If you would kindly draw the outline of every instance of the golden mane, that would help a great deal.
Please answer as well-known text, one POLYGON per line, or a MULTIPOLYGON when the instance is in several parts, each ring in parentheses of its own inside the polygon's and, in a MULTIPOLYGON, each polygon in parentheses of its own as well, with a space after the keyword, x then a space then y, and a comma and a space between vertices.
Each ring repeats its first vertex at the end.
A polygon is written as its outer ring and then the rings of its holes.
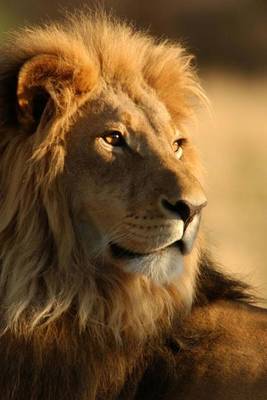
POLYGON ((191 58, 180 45, 157 41, 144 34, 138 33, 131 27, 105 16, 93 14, 73 19, 62 25, 48 25, 41 28, 26 29, 12 35, 1 52, 0 79, 0 194, 0 257, 1 261, 0 280, 0 295, 5 328, 17 329, 25 317, 29 328, 56 320, 72 308, 77 311, 80 326, 84 327, 89 323, 97 329, 104 325, 118 338, 121 331, 131 330, 141 336, 153 332, 161 315, 167 322, 175 308, 183 301, 174 284, 166 287, 157 287, 144 277, 128 276, 121 271, 108 269, 101 275, 85 256, 74 229, 67 199, 58 182, 64 169, 67 132, 82 103, 89 98, 88 83, 100 79, 111 85, 119 85, 134 93, 137 85, 148 85, 166 105, 174 120, 181 122, 191 109, 190 105, 192 98, 203 96, 191 64, 191 58), (57 105, 55 115, 44 136, 41 124, 34 135, 27 135, 19 129, 16 94, 19 88, 18 75, 25 62, 41 54, 59 56, 62 62, 75 66, 71 82, 59 86, 52 95, 57 105), (74 83, 79 80, 78 96, 74 83))
POLYGON ((248 304, 254 298, 249 295, 247 286, 221 273, 203 247, 202 238, 198 232, 201 210, 206 204, 198 159, 190 139, 180 128, 184 118, 191 114, 192 102, 196 97, 204 98, 191 64, 191 57, 178 45, 157 41, 107 16, 92 14, 75 18, 62 24, 24 30, 13 35, 1 51, 0 60, 0 368, 0 391, 2 400, 165 399, 227 398, 237 400, 266 398, 266 311, 248 304), (125 140, 124 146, 108 145, 107 138, 125 140), (126 127, 118 131, 108 125, 117 121, 126 127), (112 236, 119 221, 121 230, 112 236))

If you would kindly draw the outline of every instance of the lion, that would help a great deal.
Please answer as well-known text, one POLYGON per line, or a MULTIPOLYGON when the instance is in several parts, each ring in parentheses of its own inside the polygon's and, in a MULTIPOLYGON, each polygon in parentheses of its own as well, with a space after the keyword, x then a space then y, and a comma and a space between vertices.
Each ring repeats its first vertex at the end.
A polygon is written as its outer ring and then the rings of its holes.
POLYGON ((131 26, 103 14, 91 13, 68 19, 61 23, 25 29, 11 35, 1 49, 0 66, 0 285, 1 311, 0 360, 0 391, 2 400, 40 400, 163 399, 168 400, 219 399, 267 399, 267 312, 255 306, 248 286, 222 273, 216 266, 208 252, 201 226, 201 213, 207 203, 202 168, 193 140, 185 128, 197 102, 206 101, 189 53, 179 44, 155 39, 131 26))

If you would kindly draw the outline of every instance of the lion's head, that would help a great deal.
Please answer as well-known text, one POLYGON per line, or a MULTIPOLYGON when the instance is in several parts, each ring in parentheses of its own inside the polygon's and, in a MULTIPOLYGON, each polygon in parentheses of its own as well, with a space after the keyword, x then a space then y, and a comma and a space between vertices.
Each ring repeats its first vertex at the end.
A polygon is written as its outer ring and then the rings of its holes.
POLYGON ((0 67, 0 117, 1 121, 0 150, 0 221, 1 297, 6 323, 10 326, 26 314, 31 326, 57 318, 71 308, 76 310, 82 324, 103 322, 114 330, 128 326, 143 331, 146 319, 153 325, 156 316, 170 310, 174 303, 192 303, 199 247, 197 235, 201 210, 207 202, 201 184, 201 169, 190 138, 183 128, 185 119, 191 115, 192 98, 203 96, 191 65, 191 58, 179 45, 155 40, 115 21, 95 15, 73 21, 61 26, 51 26, 26 31, 15 36, 2 51, 0 67))

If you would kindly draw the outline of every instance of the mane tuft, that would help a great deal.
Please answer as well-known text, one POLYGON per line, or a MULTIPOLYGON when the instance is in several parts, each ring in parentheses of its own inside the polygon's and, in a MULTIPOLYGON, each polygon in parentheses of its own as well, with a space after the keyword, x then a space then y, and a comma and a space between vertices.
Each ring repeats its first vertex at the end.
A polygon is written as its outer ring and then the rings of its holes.
POLYGON ((222 273, 221 267, 216 264, 212 259, 210 255, 207 251, 203 251, 199 261, 199 270, 196 293, 195 304, 200 305, 210 303, 219 300, 226 300, 243 302, 248 303, 254 303, 259 300, 252 292, 250 285, 240 280, 234 278, 223 272, 222 273))

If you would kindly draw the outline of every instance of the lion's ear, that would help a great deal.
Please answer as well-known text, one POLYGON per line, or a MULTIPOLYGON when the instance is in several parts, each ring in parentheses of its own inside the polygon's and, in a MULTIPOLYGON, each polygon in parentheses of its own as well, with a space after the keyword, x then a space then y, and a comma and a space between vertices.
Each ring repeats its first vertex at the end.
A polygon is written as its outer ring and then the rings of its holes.
POLYGON ((21 125, 27 130, 33 132, 38 125, 44 112, 47 108, 48 104, 55 109, 64 110, 68 102, 91 90, 96 80, 96 71, 88 66, 80 67, 64 60, 57 55, 37 55, 25 63, 21 68, 19 72, 17 86, 18 119, 21 125))

